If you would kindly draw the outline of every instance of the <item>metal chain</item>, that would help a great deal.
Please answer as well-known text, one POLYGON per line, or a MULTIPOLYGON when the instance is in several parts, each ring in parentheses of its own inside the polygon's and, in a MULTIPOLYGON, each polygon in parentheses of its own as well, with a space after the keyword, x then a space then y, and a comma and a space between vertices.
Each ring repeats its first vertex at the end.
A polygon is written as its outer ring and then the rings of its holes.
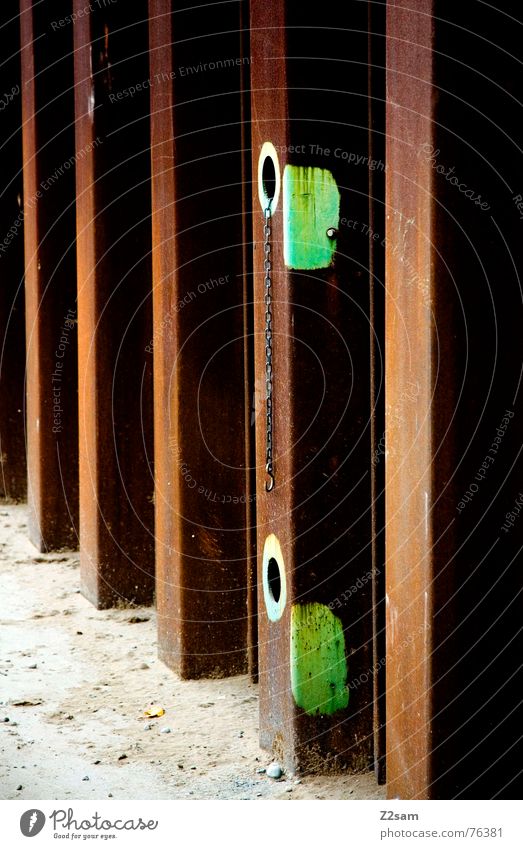
POLYGON ((273 381, 272 358, 272 290, 271 273, 272 269, 270 240, 271 234, 271 210, 269 205, 265 211, 264 236, 264 279, 265 293, 264 297, 265 309, 265 371, 266 393, 266 473, 265 488, 267 492, 273 490, 275 483, 273 464, 273 381))

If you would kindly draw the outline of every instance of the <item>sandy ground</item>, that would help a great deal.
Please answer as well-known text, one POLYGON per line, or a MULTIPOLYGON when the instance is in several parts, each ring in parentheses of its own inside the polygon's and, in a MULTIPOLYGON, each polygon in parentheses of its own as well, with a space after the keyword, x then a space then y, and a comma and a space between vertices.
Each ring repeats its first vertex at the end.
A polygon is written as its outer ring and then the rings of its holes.
POLYGON ((384 789, 377 786, 372 775, 333 777, 304 777, 301 781, 285 776, 277 782, 256 771, 267 766, 271 759, 258 745, 258 690, 246 677, 192 682, 181 681, 157 659, 155 617, 153 609, 97 611, 79 593, 78 554, 39 554, 27 540, 25 505, 0 505, 0 649, 0 726, 1 734, 0 795, 2 799, 285 799, 351 799, 384 798, 384 789), (142 712, 153 702, 166 708, 164 717, 147 721, 142 712))

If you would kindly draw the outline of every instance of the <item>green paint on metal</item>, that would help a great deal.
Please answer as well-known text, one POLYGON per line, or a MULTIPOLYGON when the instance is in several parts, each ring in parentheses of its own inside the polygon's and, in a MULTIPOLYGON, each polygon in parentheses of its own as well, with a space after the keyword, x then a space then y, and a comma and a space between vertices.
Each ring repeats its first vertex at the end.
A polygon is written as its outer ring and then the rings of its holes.
POLYGON ((283 179, 284 247, 284 260, 287 267, 308 270, 324 268, 331 266, 336 248, 336 239, 328 236, 326 231, 330 228, 337 229, 339 225, 340 207, 340 194, 332 173, 328 169, 287 165, 284 170, 283 179))
POLYGON ((349 692, 347 686, 347 665, 345 653, 345 639, 341 620, 325 605, 317 603, 293 605, 291 613, 291 685, 295 703, 309 715, 332 714, 347 707, 349 700, 349 692))

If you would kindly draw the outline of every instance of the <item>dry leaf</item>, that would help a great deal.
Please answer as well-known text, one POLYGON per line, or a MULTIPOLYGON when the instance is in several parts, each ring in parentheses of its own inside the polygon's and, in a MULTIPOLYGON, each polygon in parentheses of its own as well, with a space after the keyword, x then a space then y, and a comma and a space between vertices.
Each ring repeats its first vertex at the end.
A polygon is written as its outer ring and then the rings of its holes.
POLYGON ((153 705, 144 711, 144 715, 148 717, 159 717, 165 715, 165 710, 161 707, 157 705, 153 705))

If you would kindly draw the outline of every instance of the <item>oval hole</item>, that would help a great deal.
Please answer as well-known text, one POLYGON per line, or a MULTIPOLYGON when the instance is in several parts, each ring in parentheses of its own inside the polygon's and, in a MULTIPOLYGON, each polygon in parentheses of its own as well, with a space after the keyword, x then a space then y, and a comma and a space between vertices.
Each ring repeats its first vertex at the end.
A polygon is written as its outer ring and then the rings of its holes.
POLYGON ((281 594, 281 577, 279 565, 277 561, 274 557, 270 557, 267 569, 267 579, 271 595, 276 603, 279 602, 281 594))
POLYGON ((275 534, 271 533, 266 538, 263 549, 262 562, 262 576, 263 596, 268 619, 272 622, 276 622, 281 619, 286 606, 287 594, 287 588, 285 564, 280 542, 275 534))
POLYGON ((269 204, 271 204, 274 199, 276 190, 276 173, 274 163, 272 157, 266 156, 263 163, 262 170, 262 184, 265 195, 269 204))

